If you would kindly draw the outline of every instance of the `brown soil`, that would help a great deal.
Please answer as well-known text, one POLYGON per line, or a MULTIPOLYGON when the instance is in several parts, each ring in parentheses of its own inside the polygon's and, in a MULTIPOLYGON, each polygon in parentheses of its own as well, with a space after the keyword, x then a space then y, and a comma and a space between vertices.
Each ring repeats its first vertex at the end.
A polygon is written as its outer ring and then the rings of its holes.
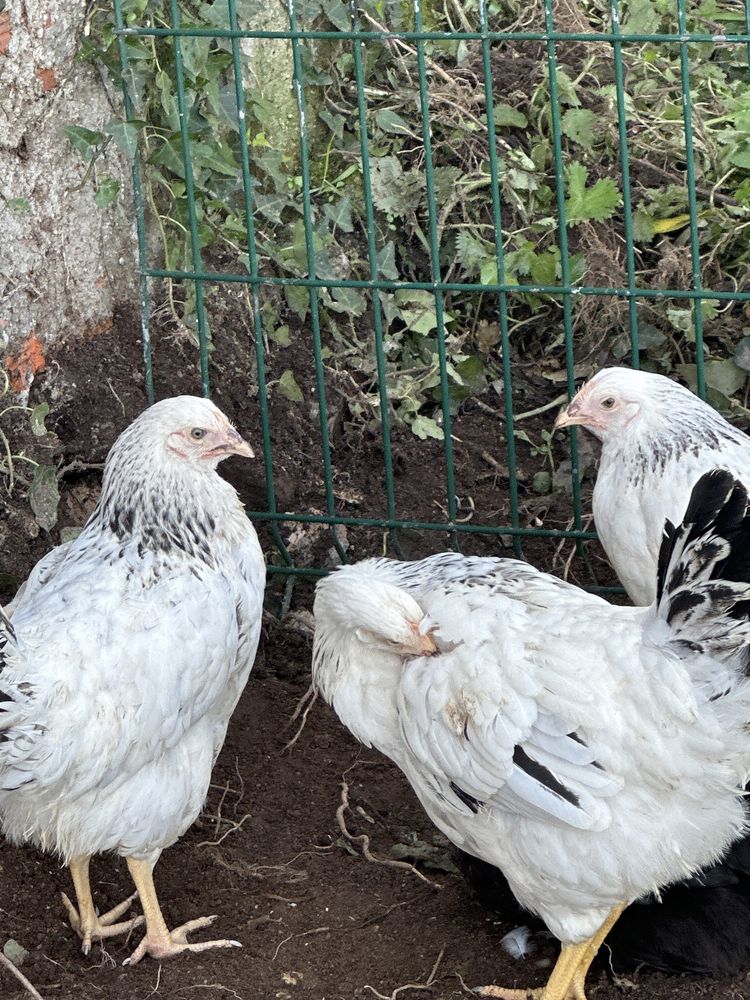
MULTIPOLYGON (((421 996, 457 1000, 479 984, 542 985, 556 951, 552 943, 541 941, 534 957, 516 963, 499 948, 499 938, 511 927, 473 902, 461 878, 450 870, 446 841, 433 829, 403 778, 387 760, 355 743, 327 709, 316 704, 294 749, 283 753, 290 717, 309 680, 309 639, 286 623, 270 618, 252 680, 232 721, 203 817, 160 861, 155 876, 166 916, 172 926, 200 915, 218 913, 214 935, 241 939, 243 950, 206 952, 159 965, 150 959, 131 969, 120 964, 134 946, 115 939, 85 958, 63 915, 59 891, 70 891, 69 876, 53 857, 0 845, 0 943, 12 937, 30 952, 22 969, 46 1000, 218 1000, 346 1000, 421 996), (369 836, 376 857, 387 859, 395 844, 423 852, 437 868, 419 867, 441 890, 424 883, 410 870, 366 861, 359 844, 346 840, 337 821, 344 774, 349 787, 348 830, 369 836), (424 984, 435 970, 430 990, 399 989, 406 984, 424 984)), ((59 528, 81 524, 97 495, 100 463, 116 433, 146 404, 134 321, 124 317, 117 333, 94 345, 71 343, 59 356, 60 371, 34 384, 34 401, 49 400, 58 461, 64 468, 60 522, 49 536, 36 531, 21 487, 5 510, 4 570, 20 581, 37 559, 59 540, 59 528)), ((269 380, 292 367, 306 400, 296 405, 270 391, 277 497, 282 510, 326 509, 308 344, 303 349, 271 350, 269 380)), ((508 515, 503 425, 475 402, 467 404, 455 424, 457 489, 464 513, 482 524, 502 523, 508 515)), ((329 381, 337 510, 357 516, 383 512, 382 451, 376 432, 352 420, 342 375, 332 372, 329 381)), ((225 325, 215 311, 214 397, 256 445, 260 444, 257 400, 248 375, 252 352, 228 312, 225 325)), ((445 493, 440 444, 396 433, 397 508, 412 517, 441 520, 445 493)), ((630 994, 656 1000, 750 1000, 750 982, 668 978, 642 971, 617 981, 602 964, 591 973, 589 1000, 616 1000, 630 994)), ((537 496, 530 483, 544 462, 520 441, 522 523, 564 528, 571 514, 566 495, 537 496)), ((156 373, 161 395, 199 391, 195 349, 161 338, 156 343, 156 373)), ((131 892, 124 862, 108 856, 96 860, 93 875, 95 897, 102 912, 131 892)), ((539 406, 562 391, 519 358, 516 388, 518 410, 539 406)), ((261 463, 238 463, 228 470, 251 509, 265 509, 261 463)), ((331 536, 314 528, 292 532, 282 530, 301 562, 327 559, 331 536)), ((524 548, 533 563, 562 572, 573 548, 538 539, 524 548)), ((351 559, 383 550, 382 532, 355 528, 347 536, 351 559)), ((444 547, 446 539, 401 532, 406 556, 444 547)), ((0 998, 19 1000, 29 997, 0 965, 0 998)), ((466 551, 504 552, 497 537, 473 536, 465 540, 466 551)), ((534 441, 550 425, 554 410, 522 424, 534 441)), ((589 560, 603 584, 613 579, 592 547, 589 560)), ((573 558, 568 569, 583 582, 590 582, 584 560, 573 558)), ((270 534, 263 523, 258 525, 269 559, 274 555, 270 534)), ((309 584, 297 585, 295 606, 308 599, 309 584)), ((557 463, 566 459, 567 442, 554 446, 557 463)), ((497 410, 497 397, 482 400, 497 410)))

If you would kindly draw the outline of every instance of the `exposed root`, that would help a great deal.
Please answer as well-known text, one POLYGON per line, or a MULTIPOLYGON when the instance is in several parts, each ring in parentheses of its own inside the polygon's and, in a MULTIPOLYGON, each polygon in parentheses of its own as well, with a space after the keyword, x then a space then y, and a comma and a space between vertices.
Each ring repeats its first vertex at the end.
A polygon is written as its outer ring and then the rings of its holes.
POLYGON ((422 983, 408 983, 394 989, 390 995, 383 994, 370 985, 365 985, 363 989, 369 990, 380 1000, 397 1000, 398 995, 403 992, 409 990, 428 990, 433 986, 436 978, 437 972, 445 952, 445 947, 443 947, 440 952, 427 979, 422 983))
POLYGON ((318 698, 318 693, 312 681, 308 688, 298 701, 293 714, 289 720, 288 725, 292 725, 301 714, 301 721, 294 735, 285 745, 282 749, 282 753, 292 749, 299 739, 305 727, 308 715, 318 698))
POLYGON ((22 985, 27 992, 36 1000, 44 1000, 31 982, 24 976, 13 962, 0 950, 0 965, 4 966, 22 985))
POLYGON ((413 865, 407 862, 377 857, 370 850, 370 838, 367 834, 354 835, 347 828, 345 814, 350 807, 349 798, 349 785, 342 775, 341 790, 341 802, 336 811, 336 817, 339 828, 344 836, 350 843, 358 845, 364 858, 370 862, 391 867, 408 870, 422 881, 437 889, 443 889, 442 885, 426 877, 413 865))

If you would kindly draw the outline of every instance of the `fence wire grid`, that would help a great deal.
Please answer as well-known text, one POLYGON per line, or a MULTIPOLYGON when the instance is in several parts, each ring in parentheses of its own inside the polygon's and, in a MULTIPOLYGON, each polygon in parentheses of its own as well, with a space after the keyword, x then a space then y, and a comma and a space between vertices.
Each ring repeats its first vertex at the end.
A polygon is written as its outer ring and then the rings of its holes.
MULTIPOLYGON (((179 114, 180 154, 186 192, 190 265, 179 269, 155 265, 147 231, 147 209, 139 151, 132 152, 140 272, 144 362, 148 395, 153 400, 155 379, 149 332, 151 284, 166 279, 193 286, 203 392, 211 394, 210 335, 205 302, 206 286, 240 284, 248 289, 256 358, 266 496, 265 508, 248 512, 253 519, 269 522, 280 559, 270 571, 293 576, 321 573, 321 568, 296 565, 282 538, 281 526, 302 523, 378 528, 389 534, 397 554, 401 529, 441 533, 448 544, 459 545, 461 535, 473 533, 512 537, 518 553, 524 536, 585 541, 596 536, 583 528, 576 432, 570 437, 573 521, 570 530, 523 527, 520 510, 514 433, 506 433, 503 447, 509 475, 509 516, 505 524, 462 523, 457 509, 446 340, 446 296, 454 292, 483 294, 495 297, 503 387, 498 423, 513 428, 514 404, 509 318, 509 296, 549 296, 560 304, 566 375, 563 385, 570 397, 576 391, 574 303, 583 297, 606 297, 626 302, 631 365, 640 366, 638 303, 669 298, 692 307, 693 342, 691 346, 698 394, 706 398, 703 303, 750 303, 750 290, 703 286, 699 232, 701 216, 696 175, 691 78, 704 46, 732 46, 744 52, 750 81, 750 0, 741 0, 742 33, 689 32, 687 0, 674 0, 675 31, 632 31, 621 28, 620 0, 612 0, 608 30, 574 31, 556 29, 555 0, 543 0, 543 30, 506 30, 488 13, 487 0, 477 0, 476 29, 447 32, 427 29, 419 0, 409 0, 411 30, 385 31, 366 29, 356 0, 349 6, 350 30, 301 29, 295 0, 288 0, 288 26, 281 30, 241 29, 236 0, 217 0, 213 7, 226 6, 226 27, 184 25, 179 0, 170 0, 171 24, 153 24, 143 3, 141 24, 120 0, 113 1, 127 120, 139 119, 132 89, 135 40, 164 39, 172 46, 174 83, 179 114), (626 282, 612 287, 581 283, 572 272, 566 211, 565 162, 558 69, 559 47, 572 43, 606 46, 612 57, 619 147, 619 175, 626 282), (634 239, 628 100, 624 49, 646 44, 673 46, 679 53, 680 120, 684 136, 684 182, 686 186, 690 267, 688 287, 649 287, 639 282, 634 239), (426 50, 429 43, 475 42, 481 49, 492 230, 497 279, 489 282, 445 280, 439 241, 440 207, 437 200, 430 114, 430 80, 435 67, 426 50), (540 42, 546 55, 554 174, 554 212, 559 243, 559 281, 527 284, 507 277, 501 184, 504 166, 493 110, 502 82, 493 78, 493 48, 540 42), (413 52, 419 94, 430 280, 396 280, 383 278, 377 242, 371 168, 371 138, 365 81, 368 46, 403 41, 413 52), (369 275, 360 279, 338 279, 317 274, 314 224, 316 208, 311 177, 308 99, 303 45, 333 41, 350 45, 367 237, 366 256, 369 275), (377 364, 384 481, 384 517, 354 517, 340 513, 334 493, 324 362, 325 329, 319 299, 321 290, 357 289, 370 296, 372 333, 377 364), (440 383, 445 489, 445 516, 441 521, 414 520, 397 507, 391 413, 386 380, 387 331, 381 295, 400 290, 427 292, 434 300, 440 383), (283 40, 291 46, 306 264, 304 277, 261 273, 258 254, 255 149, 246 122, 247 95, 243 74, 242 40, 283 40), (325 512, 278 510, 269 413, 262 289, 274 286, 303 288, 309 297, 309 325, 315 369, 325 494, 325 512), (230 52, 242 185, 246 266, 239 274, 205 266, 196 198, 190 118, 192 93, 186 82, 184 46, 197 37, 222 41, 230 52)), ((334 531, 331 538, 343 560, 347 557, 334 531)))

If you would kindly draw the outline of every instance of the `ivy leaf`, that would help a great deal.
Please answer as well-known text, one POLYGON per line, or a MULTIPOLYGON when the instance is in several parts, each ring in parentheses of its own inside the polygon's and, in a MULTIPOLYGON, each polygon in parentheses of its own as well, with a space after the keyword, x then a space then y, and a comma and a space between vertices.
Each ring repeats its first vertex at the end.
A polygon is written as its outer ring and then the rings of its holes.
POLYGON ((104 208, 111 204, 117 197, 121 186, 119 181, 109 176, 103 176, 98 183, 96 191, 94 195, 95 204, 100 208, 104 208))
POLYGON ((561 124, 562 132, 570 139, 588 150, 592 150, 594 139, 594 129, 596 118, 592 110, 584 108, 577 108, 566 111, 562 118, 561 124))
POLYGON ((395 256, 395 246, 392 240, 380 249, 377 254, 378 272, 381 278, 388 280, 398 280, 399 274, 396 267, 395 256))
POLYGON ((36 520, 40 527, 46 531, 50 531, 57 522, 57 515, 60 498, 56 471, 54 467, 47 465, 38 465, 35 469, 33 479, 28 491, 28 499, 36 520))
POLYGON ((601 221, 611 217, 620 202, 620 192, 615 183, 609 178, 600 179, 592 187, 586 187, 588 169, 578 161, 573 161, 566 170, 568 193, 565 205, 567 224, 572 225, 584 221, 601 221))
POLYGON ((99 146, 105 141, 105 136, 103 132, 91 130, 81 126, 73 125, 67 125, 63 127, 63 131, 71 145, 83 158, 86 162, 90 162, 99 146))
POLYGON ((309 308, 309 296, 308 291, 305 287, 292 285, 284 285, 284 295, 290 309, 304 322, 309 308))
POLYGON ((279 390, 285 398, 293 402, 302 402, 304 398, 300 388, 291 369, 286 369, 279 380, 279 390))
POLYGON ((392 110, 386 109, 376 112, 375 121, 379 128, 388 133, 405 134, 410 134, 411 131, 408 124, 402 117, 392 110))
POLYGON ((334 227, 348 233, 353 231, 351 198, 348 193, 335 204, 326 203, 324 206, 324 214, 330 221, 334 227))
POLYGON ((106 134, 111 135, 123 151, 131 158, 135 156, 139 132, 145 127, 145 122, 139 121, 120 121, 113 119, 103 126, 103 130, 106 134))

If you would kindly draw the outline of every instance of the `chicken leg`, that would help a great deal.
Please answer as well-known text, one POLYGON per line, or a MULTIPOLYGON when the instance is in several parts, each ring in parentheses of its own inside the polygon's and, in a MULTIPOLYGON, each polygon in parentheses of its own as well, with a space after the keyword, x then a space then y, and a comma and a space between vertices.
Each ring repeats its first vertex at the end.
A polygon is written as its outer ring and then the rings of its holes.
POLYGON ((65 893, 60 894, 71 925, 82 941, 82 950, 85 956, 90 953, 92 941, 99 940, 127 933, 144 922, 142 915, 119 923, 115 922, 129 909, 138 894, 135 893, 103 915, 98 915, 94 905, 91 892, 89 874, 90 856, 73 857, 69 864, 78 906, 76 908, 65 893))
POLYGON ((585 989, 585 979, 589 968, 606 936, 614 925, 627 904, 623 903, 614 908, 600 928, 591 938, 578 944, 563 946, 561 953, 546 985, 538 989, 507 989, 495 986, 478 987, 475 991, 479 996, 495 998, 502 1000, 586 1000, 585 989))
POLYGON ((146 921, 146 935, 133 953, 123 964, 135 965, 146 955, 159 959, 171 957, 186 951, 199 952, 214 948, 242 947, 239 941, 223 939, 194 943, 187 942, 188 933, 201 928, 209 926, 217 919, 215 915, 192 920, 170 931, 167 926, 160 908, 153 880, 153 866, 150 862, 128 858, 127 862, 130 873, 140 898, 146 921))

